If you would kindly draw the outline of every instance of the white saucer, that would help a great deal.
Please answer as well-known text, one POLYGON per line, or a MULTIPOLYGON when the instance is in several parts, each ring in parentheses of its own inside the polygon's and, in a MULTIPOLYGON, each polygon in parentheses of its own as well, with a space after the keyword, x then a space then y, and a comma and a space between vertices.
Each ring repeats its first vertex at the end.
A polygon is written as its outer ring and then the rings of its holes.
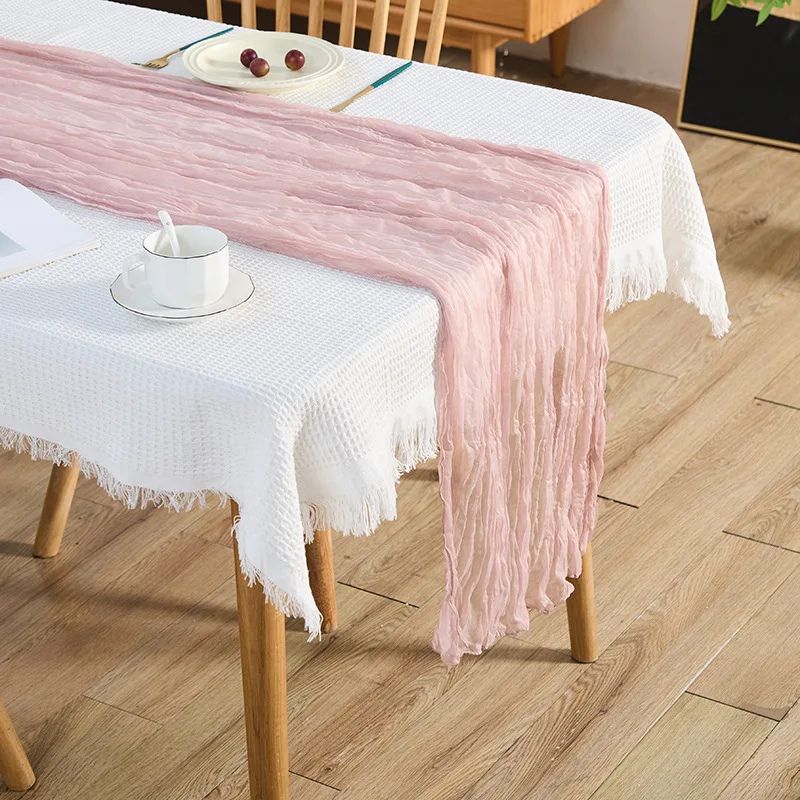
POLYGON ((213 304, 195 308, 179 309, 162 306, 153 300, 146 288, 144 281, 144 267, 139 267, 130 272, 133 288, 129 289, 125 284, 121 273, 110 287, 111 296, 118 305, 138 315, 170 321, 181 321, 208 317, 233 309, 250 299, 254 292, 254 284, 249 275, 233 267, 230 268, 230 280, 228 288, 222 298, 213 304))

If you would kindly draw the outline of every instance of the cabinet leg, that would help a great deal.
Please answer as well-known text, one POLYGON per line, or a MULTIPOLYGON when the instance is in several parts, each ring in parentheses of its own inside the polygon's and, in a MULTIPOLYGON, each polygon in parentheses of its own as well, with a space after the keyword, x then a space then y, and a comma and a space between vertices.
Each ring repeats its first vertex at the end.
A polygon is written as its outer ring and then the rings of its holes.
POLYGON ((563 77, 566 67, 570 26, 567 24, 549 34, 550 67, 552 76, 558 78, 563 77))
POLYGON ((33 549, 34 556, 41 558, 50 558, 58 554, 80 472, 80 465, 77 457, 73 457, 71 464, 63 466, 57 464, 53 466, 33 549))
POLYGON ((306 545, 306 555, 312 592, 317 605, 322 615, 322 632, 327 633, 333 632, 337 626, 336 584, 333 557, 332 535, 330 530, 320 530, 315 532, 314 542, 306 545))
POLYGON ((580 577, 575 579, 569 579, 575 588, 567 601, 568 622, 572 656, 574 660, 583 663, 590 663, 596 661, 598 657, 596 630, 596 614, 592 556, 591 544, 589 544, 583 556, 582 563, 582 571, 580 577))
POLYGON ((477 33, 473 35, 471 55, 471 70, 476 73, 486 75, 495 76, 496 70, 496 53, 497 39, 489 34, 477 33))
POLYGON ((8 713, 0 698, 0 775, 10 790, 23 792, 30 788, 35 782, 35 776, 21 743, 11 722, 8 713))
MULTIPOLYGON (((249 585, 240 568, 238 548, 234 540, 234 551, 246 732, 251 800, 289 800, 288 730, 287 725, 287 689, 284 615, 265 599, 263 589, 259 584, 249 585)), ((238 504, 231 502, 232 518, 238 517, 238 504)))

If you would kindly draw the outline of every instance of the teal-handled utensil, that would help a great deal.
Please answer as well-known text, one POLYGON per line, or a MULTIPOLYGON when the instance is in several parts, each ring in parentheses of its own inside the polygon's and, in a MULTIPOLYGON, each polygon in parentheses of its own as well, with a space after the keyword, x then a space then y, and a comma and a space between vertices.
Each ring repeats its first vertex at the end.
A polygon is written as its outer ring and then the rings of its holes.
POLYGON ((396 68, 378 79, 355 94, 331 108, 330 111, 335 112, 339 112, 345 109, 351 104, 380 86, 391 80, 412 66, 413 62, 409 61, 396 68))
POLYGON ((200 42, 220 36, 234 30, 233 26, 227 28, 186 44, 162 56, 143 63, 133 62, 135 65, 144 67, 150 69, 161 69, 167 66, 169 60, 172 56, 177 54, 200 42))

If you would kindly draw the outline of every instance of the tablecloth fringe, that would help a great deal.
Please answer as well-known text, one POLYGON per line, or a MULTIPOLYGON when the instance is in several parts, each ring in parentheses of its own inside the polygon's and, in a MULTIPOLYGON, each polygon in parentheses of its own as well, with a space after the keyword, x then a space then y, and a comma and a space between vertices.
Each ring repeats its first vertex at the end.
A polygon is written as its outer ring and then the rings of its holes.
POLYGON ((631 302, 645 300, 660 292, 673 294, 693 306, 710 321, 713 335, 718 338, 723 336, 731 329, 724 286, 717 266, 716 255, 713 251, 699 252, 688 249, 678 257, 671 258, 669 264, 663 257, 663 247, 648 246, 631 251, 626 257, 617 257, 611 265, 606 287, 606 307, 610 313, 631 302))
MULTIPOLYGON (((331 528, 344 534, 361 536, 371 534, 382 521, 396 519, 396 484, 402 475, 438 453, 436 419, 428 414, 416 420, 410 412, 395 425, 392 451, 387 449, 376 468, 363 477, 370 482, 349 497, 324 498, 302 504, 305 541, 312 541, 316 530, 331 528)), ((82 474, 93 479, 112 498, 130 510, 154 506, 180 512, 211 505, 224 506, 230 499, 227 493, 219 489, 191 491, 167 491, 126 484, 115 478, 107 468, 82 456, 79 452, 42 438, 28 435, 0 426, 0 450, 9 450, 55 464, 68 465, 77 456, 82 474)), ((242 556, 239 567, 250 585, 257 581, 262 585, 266 599, 287 616, 304 619, 309 640, 320 638, 322 617, 316 607, 295 598, 282 589, 260 569, 242 556)), ((243 529, 239 517, 232 523, 232 533, 240 544, 240 555, 248 550, 241 539, 253 533, 243 529)))
MULTIPOLYGON (((156 490, 122 483, 113 476, 107 468, 84 458, 78 452, 44 439, 20 433, 0 426, 0 450, 9 450, 28 455, 34 460, 41 460, 65 466, 71 463, 73 457, 78 457, 82 474, 95 480, 102 489, 128 509, 145 508, 151 505, 179 512, 215 504, 221 508, 229 502, 229 496, 221 490, 215 489, 176 492, 156 490)), ((309 608, 295 601, 252 564, 241 562, 242 571, 251 586, 257 579, 264 589, 265 598, 288 616, 305 618, 310 639, 318 638, 321 628, 321 616, 317 609, 309 608)), ((232 534, 236 534, 239 521, 238 517, 232 527, 232 534)))
POLYGON ((0 427, 0 449, 10 450, 27 454, 34 460, 43 460, 62 465, 70 464, 74 455, 78 457, 82 474, 95 480, 100 487, 111 497, 130 510, 152 506, 173 510, 179 512, 215 504, 222 508, 229 499, 223 491, 215 489, 176 492, 159 490, 126 484, 116 479, 107 468, 84 458, 78 452, 41 438, 19 433, 7 428, 0 427))
POLYGON ((240 544, 240 553, 239 566, 249 586, 253 586, 256 582, 260 583, 264 593, 265 599, 287 617, 304 619, 305 629, 308 634, 308 641, 320 639, 322 634, 322 615, 314 604, 308 603, 303 603, 296 599, 283 590, 261 570, 250 562, 245 560, 241 555, 242 543, 241 517, 237 516, 233 521, 231 533, 240 544))
POLYGON ((379 458, 373 458, 370 468, 361 470, 362 475, 369 475, 370 483, 351 491, 350 496, 328 497, 315 497, 312 502, 301 502, 306 542, 313 541, 315 530, 332 529, 349 536, 365 536, 370 534, 384 521, 397 519, 397 494, 396 485, 402 475, 412 470, 421 463, 436 456, 438 452, 437 427, 435 416, 426 415, 421 419, 413 420, 409 418, 399 421, 395 428, 392 440, 392 450, 379 458))
POLYGON ((679 278, 675 277, 669 280, 666 287, 667 292, 676 295, 697 308, 702 315, 707 317, 711 323, 713 335, 719 339, 729 332, 731 325, 725 290, 720 277, 708 281, 697 274, 687 273, 679 278))

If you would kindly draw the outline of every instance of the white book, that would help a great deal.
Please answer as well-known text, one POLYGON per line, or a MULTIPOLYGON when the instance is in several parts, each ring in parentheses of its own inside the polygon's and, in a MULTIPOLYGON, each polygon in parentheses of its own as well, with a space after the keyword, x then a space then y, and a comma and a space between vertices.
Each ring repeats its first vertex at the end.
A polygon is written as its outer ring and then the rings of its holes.
POLYGON ((90 234, 78 225, 65 217, 36 194, 17 182, 9 179, 0 179, 0 278, 55 261, 99 246, 99 242, 90 234))

